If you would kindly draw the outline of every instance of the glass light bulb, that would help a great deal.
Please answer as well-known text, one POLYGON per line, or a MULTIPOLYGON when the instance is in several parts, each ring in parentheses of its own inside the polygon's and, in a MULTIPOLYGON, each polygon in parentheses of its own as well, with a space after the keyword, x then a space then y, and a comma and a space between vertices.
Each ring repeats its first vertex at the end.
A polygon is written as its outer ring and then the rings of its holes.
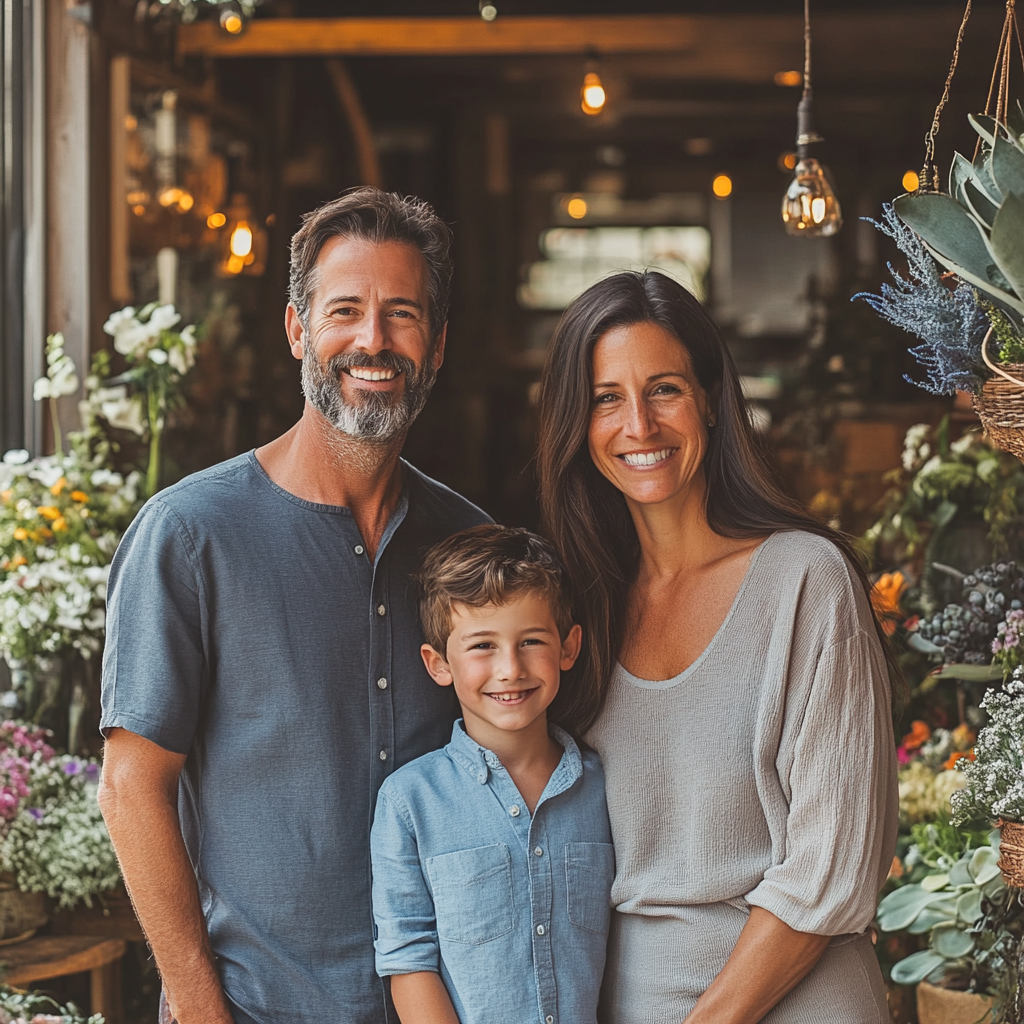
POLYGON ((840 205, 818 161, 809 157, 797 162, 793 179, 783 199, 782 206, 782 217, 787 233, 796 236, 832 236, 842 227, 842 215, 840 205))
POLYGON ((233 231, 230 237, 230 251, 233 256, 241 258, 247 256, 252 251, 253 234, 251 229, 245 221, 240 221, 233 231))
POLYGON ((606 103, 606 92, 597 73, 589 71, 585 76, 581 94, 581 105, 583 112, 589 115, 595 115, 600 113, 606 103))

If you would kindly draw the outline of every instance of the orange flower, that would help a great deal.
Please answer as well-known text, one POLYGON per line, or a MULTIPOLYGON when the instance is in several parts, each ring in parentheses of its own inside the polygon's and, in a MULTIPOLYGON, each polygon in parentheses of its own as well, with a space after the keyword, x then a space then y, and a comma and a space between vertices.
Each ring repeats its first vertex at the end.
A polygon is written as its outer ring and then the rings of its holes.
POLYGON ((38 514, 51 521, 55 520, 61 516, 60 510, 54 506, 41 506, 37 508, 38 514))
POLYGON ((13 532, 13 539, 20 541, 24 541, 28 539, 29 535, 27 530, 21 527, 17 527, 13 532))
POLYGON ((905 872, 904 865, 898 856, 894 856, 891 865, 887 880, 901 878, 905 872))
POLYGON ((52 495, 59 496, 67 485, 67 481, 65 477, 62 476, 50 489, 52 495))
POLYGON ((85 492, 78 490, 72 491, 70 496, 72 500, 78 503, 85 503, 89 501, 89 497, 85 492))
POLYGON ((881 623, 884 632, 888 635, 892 635, 895 631, 898 620, 904 617, 899 605, 901 594, 907 585, 903 573, 898 572, 883 574, 873 586, 871 593, 871 601, 873 608, 881 623))
POLYGON ((952 732, 951 737, 957 748, 961 750, 973 746, 976 739, 976 735, 966 723, 961 723, 952 732))
POLYGON ((903 737, 902 744, 905 750, 910 751, 919 749, 931 736, 931 730, 925 722, 918 720, 912 722, 910 732, 903 737))
POLYGON ((943 767, 947 770, 954 769, 960 759, 966 759, 973 762, 976 758, 974 749, 971 750, 966 752, 960 751, 952 753, 943 767))
POLYGON ((11 489, 7 489, 0 492, 0 499, 5 503, 9 501, 13 493, 11 489))
POLYGON ((12 559, 10 563, 11 567, 19 567, 27 564, 27 559, 23 555, 19 554, 12 559))
POLYGON ((68 527, 64 516, 58 516, 58 518, 53 521, 53 530, 56 532, 66 531, 68 527))

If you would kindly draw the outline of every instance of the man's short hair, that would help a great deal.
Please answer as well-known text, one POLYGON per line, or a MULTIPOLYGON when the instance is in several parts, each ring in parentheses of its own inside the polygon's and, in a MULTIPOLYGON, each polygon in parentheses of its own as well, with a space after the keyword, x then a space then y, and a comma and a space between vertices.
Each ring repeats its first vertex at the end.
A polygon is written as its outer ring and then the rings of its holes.
POLYGON ((572 608, 564 569, 553 547, 544 539, 526 529, 487 524, 467 529, 452 535, 430 548, 416 577, 420 587, 420 617, 427 643, 445 658, 452 627, 452 605, 457 603, 475 607, 504 604, 527 593, 542 594, 547 601, 563 640, 573 625, 572 608))
POLYGON ((428 203, 415 197, 405 197, 366 186, 356 188, 304 215, 302 227, 292 237, 289 279, 289 300, 304 327, 308 329, 311 298, 317 284, 316 265, 324 245, 333 237, 360 238, 374 243, 403 242, 413 245, 424 257, 428 270, 429 314, 432 336, 436 339, 447 319, 453 269, 450 254, 452 232, 428 203))

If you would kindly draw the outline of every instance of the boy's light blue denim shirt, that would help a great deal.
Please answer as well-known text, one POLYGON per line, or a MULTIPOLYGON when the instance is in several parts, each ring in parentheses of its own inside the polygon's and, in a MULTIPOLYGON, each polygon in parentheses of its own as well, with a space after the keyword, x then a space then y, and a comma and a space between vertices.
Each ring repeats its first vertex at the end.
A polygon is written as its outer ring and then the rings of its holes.
POLYGON ((565 750, 532 815, 497 756, 472 741, 459 720, 447 747, 416 759, 390 776, 380 789, 371 836, 376 965, 381 976, 427 971, 440 972, 462 1024, 594 1024, 606 952, 614 861, 601 764, 596 752, 582 752, 567 733, 551 725, 551 735, 565 750))

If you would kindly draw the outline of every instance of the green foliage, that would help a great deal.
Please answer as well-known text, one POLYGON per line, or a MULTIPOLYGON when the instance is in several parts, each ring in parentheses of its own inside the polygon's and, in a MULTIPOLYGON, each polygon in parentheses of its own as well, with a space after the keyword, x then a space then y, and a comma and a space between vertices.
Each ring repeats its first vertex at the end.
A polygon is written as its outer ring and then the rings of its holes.
POLYGON ((73 1003, 62 1006, 48 996, 32 992, 23 992, 0 984, 0 1011, 15 1021, 31 1022, 36 1016, 43 1016, 48 1020, 59 1019, 62 1024, 105 1024, 105 1019, 102 1014, 94 1014, 86 1018, 82 1011, 73 1003))
POLYGON ((987 303, 983 303, 996 343, 993 347, 997 354, 997 361, 1006 364, 1019 364, 1024 363, 1024 339, 1006 314, 997 307, 987 303))

